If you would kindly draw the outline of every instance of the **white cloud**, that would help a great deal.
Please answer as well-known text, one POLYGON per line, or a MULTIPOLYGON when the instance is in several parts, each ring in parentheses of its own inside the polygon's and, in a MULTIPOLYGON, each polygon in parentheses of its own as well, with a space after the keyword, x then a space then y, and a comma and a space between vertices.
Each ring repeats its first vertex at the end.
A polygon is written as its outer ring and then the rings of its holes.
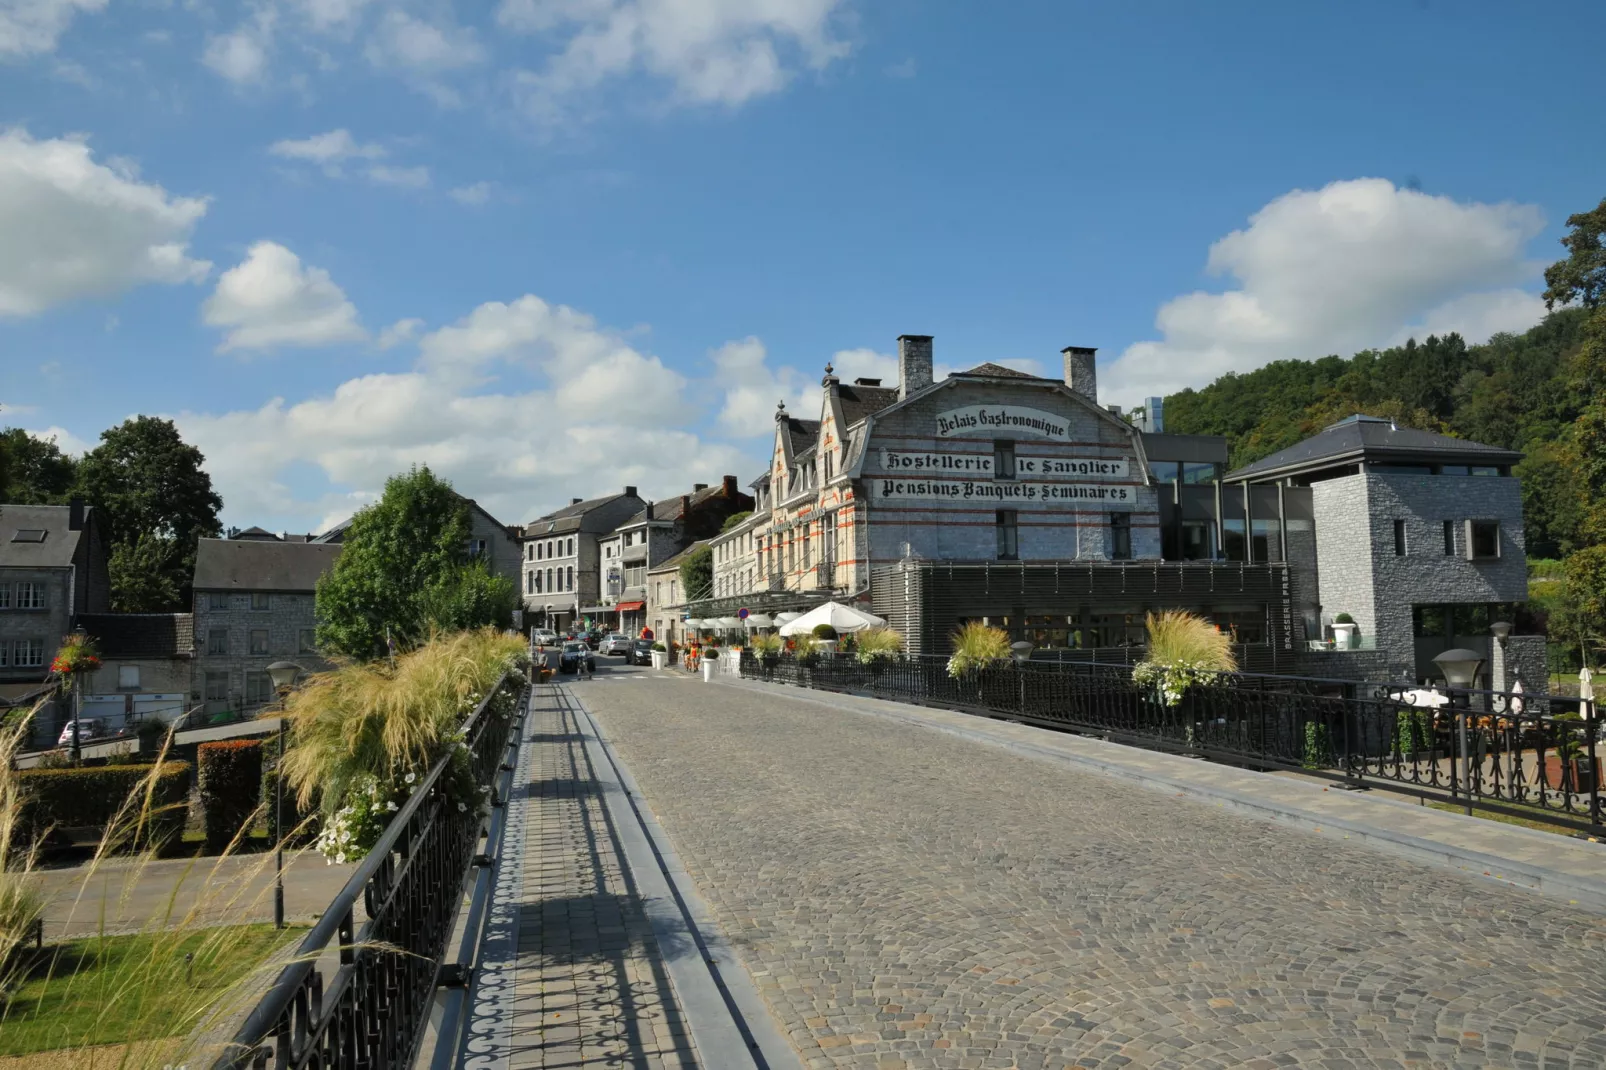
POLYGON ((203 305, 204 322, 228 331, 217 352, 245 349, 265 350, 283 346, 317 346, 366 339, 354 306, 325 270, 304 266, 292 251, 272 241, 261 241, 252 246, 246 259, 220 276, 215 292, 203 305))
POLYGON ((79 12, 97 12, 105 8, 107 0, 0 0, 0 59, 53 52, 61 36, 79 12))
POLYGON ((490 183, 482 181, 454 188, 449 191, 449 195, 460 204, 471 206, 483 205, 489 201, 492 191, 492 187, 490 183))
POLYGON ((74 456, 80 456, 94 448, 94 443, 85 441, 64 428, 52 426, 41 430, 25 430, 26 434, 35 439, 46 442, 54 442, 63 453, 74 456))
MULTIPOLYGON (((753 336, 728 342, 708 354, 715 369, 714 381, 723 391, 723 403, 718 416, 719 425, 726 433, 740 437, 768 434, 772 431, 778 402, 784 401, 790 414, 801 419, 818 419, 821 410, 824 361, 817 372, 806 372, 787 365, 771 368, 763 342, 753 336)), ((896 387, 899 381, 898 358, 866 347, 834 351, 828 361, 838 379, 846 385, 859 378, 880 379, 883 386, 896 387)), ((940 366, 934 371, 938 378, 945 377, 952 368, 940 366)))
POLYGON ((424 325, 424 321, 416 318, 407 318, 398 321, 382 329, 375 343, 376 347, 381 351, 390 349, 412 340, 424 325))
POLYGON ((420 74, 434 74, 476 64, 485 59, 485 53, 471 29, 448 24, 438 25, 423 21, 402 11, 393 9, 387 12, 369 43, 367 53, 369 61, 380 67, 398 67, 420 74))
POLYGON ((1395 333, 1385 344, 1392 346, 1404 344, 1410 338, 1423 339, 1430 335, 1459 334, 1471 344, 1483 343, 1495 334, 1504 332, 1517 333, 1528 330, 1547 314, 1543 297, 1516 288, 1491 292, 1468 294, 1451 300, 1428 311, 1418 322, 1395 333))
POLYGON ((414 189, 427 188, 431 183, 429 168, 422 166, 403 167, 378 164, 368 168, 366 173, 369 179, 377 184, 414 189))
POLYGON ((558 51, 543 69, 520 72, 515 83, 530 114, 545 122, 563 118, 577 96, 612 80, 643 76, 668 82, 675 102, 733 106, 782 89, 801 67, 817 70, 848 54, 852 46, 835 35, 841 0, 502 0, 496 19, 506 30, 539 36, 558 51))
POLYGON ((647 494, 674 494, 693 482, 712 482, 727 472, 739 475, 756 467, 748 448, 704 439, 689 429, 700 409, 686 379, 581 312, 527 295, 514 301, 484 303, 456 323, 422 336, 419 359, 411 370, 358 377, 323 395, 292 403, 276 398, 258 409, 214 415, 186 413, 177 417, 186 438, 202 448, 233 523, 269 523, 299 530, 342 517, 381 488, 386 477, 415 463, 429 465, 506 522, 522 521, 578 495, 602 493, 614 485, 636 484, 647 494), (310 466, 327 486, 308 486, 300 474, 310 466))
POLYGON ((202 55, 202 62, 217 74, 238 86, 261 83, 266 77, 275 21, 274 8, 264 7, 258 9, 254 18, 230 33, 210 36, 202 55))
POLYGON ((21 129, 0 132, 0 316, 27 316, 75 299, 112 295, 144 283, 183 283, 204 280, 212 265, 188 256, 190 233, 208 208, 205 198, 172 197, 159 185, 142 182, 132 165, 123 160, 97 164, 86 141, 68 138, 37 140, 21 129))
POLYGON ((376 143, 360 144, 344 127, 298 140, 288 139, 277 141, 269 147, 269 153, 279 157, 317 164, 330 174, 338 177, 344 164, 355 159, 374 160, 386 157, 386 150, 376 143))
POLYGON ((370 0, 297 0, 297 6, 314 29, 324 32, 346 28, 355 23, 370 0))
POLYGON ((1111 402, 1131 403, 1146 395, 1206 384, 1227 371, 1247 371, 1273 360, 1349 353, 1388 342, 1419 324, 1465 329, 1472 338, 1487 329, 1519 329, 1538 320, 1540 303, 1515 288, 1537 276, 1537 266, 1525 259, 1526 244, 1544 227, 1540 210, 1530 205, 1466 203, 1396 187, 1384 179, 1338 181, 1318 191, 1297 190, 1276 199, 1251 217, 1250 225, 1217 241, 1209 251, 1209 271, 1236 277, 1240 287, 1221 293, 1194 292, 1166 302, 1155 319, 1164 340, 1134 343, 1102 372, 1102 391, 1111 402))

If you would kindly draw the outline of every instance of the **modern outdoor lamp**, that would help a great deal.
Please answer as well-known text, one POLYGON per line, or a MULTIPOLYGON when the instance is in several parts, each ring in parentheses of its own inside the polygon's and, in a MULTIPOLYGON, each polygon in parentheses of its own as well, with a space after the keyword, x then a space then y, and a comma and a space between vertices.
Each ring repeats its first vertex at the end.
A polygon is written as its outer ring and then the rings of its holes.
POLYGON ((305 671, 299 664, 286 661, 271 663, 267 668, 271 682, 280 701, 281 711, 274 779, 274 809, 275 871, 274 909, 275 929, 283 929, 285 925, 284 912, 282 803, 284 742, 288 727, 283 716, 283 703, 291 691, 298 676, 305 671))
POLYGON ((1012 656, 1017 664, 1023 664, 1029 660, 1034 648, 1034 644, 1023 640, 1011 644, 1010 648, 1012 656))
POLYGON ((1504 621, 1495 621, 1490 626, 1490 631, 1503 647, 1510 635, 1513 626, 1510 622, 1504 621))
POLYGON ((1445 651, 1433 658, 1434 663, 1439 666, 1449 687, 1472 688, 1485 659, 1475 651, 1462 648, 1457 648, 1445 651))

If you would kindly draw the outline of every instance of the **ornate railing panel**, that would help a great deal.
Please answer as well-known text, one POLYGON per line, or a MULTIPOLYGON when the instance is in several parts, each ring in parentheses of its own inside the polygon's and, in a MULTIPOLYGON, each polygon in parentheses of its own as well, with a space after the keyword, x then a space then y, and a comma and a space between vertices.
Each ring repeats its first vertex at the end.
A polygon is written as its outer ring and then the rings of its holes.
MULTIPOLYGON (((217 1060, 213 1070, 288 1070, 349 1068, 367 1070, 411 1067, 425 1032, 441 962, 480 837, 482 815, 445 797, 442 781, 449 759, 443 759, 423 778, 376 845, 299 946, 293 962, 284 968, 236 1035, 229 1051, 217 1060), (317 959, 331 949, 338 952, 338 966, 327 982, 317 959), (367 920, 358 928, 355 909, 360 900, 367 920)), ((523 676, 510 671, 464 722, 476 783, 490 789, 503 762, 514 715, 499 715, 492 704, 500 691, 523 691, 523 676)))
POLYGON ((1236 673, 1224 674, 1213 684, 1193 686, 1172 706, 1133 682, 1131 667, 1080 662, 1005 662, 952 678, 941 656, 903 656, 865 665, 850 655, 760 658, 743 653, 742 674, 762 680, 952 708, 1265 768, 1297 769, 1362 786, 1383 787, 1600 834, 1606 830, 1606 786, 1599 767, 1606 745, 1600 717, 1577 700, 1539 694, 1236 673))

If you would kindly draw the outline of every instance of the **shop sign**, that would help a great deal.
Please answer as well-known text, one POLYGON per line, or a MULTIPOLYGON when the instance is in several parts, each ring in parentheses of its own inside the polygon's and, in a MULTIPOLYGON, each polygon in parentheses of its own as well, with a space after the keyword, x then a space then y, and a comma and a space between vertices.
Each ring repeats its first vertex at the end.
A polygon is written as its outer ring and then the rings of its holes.
MULTIPOLYGON (((890 473, 990 476, 994 470, 994 457, 990 454, 945 453, 926 451, 902 451, 883 449, 881 453, 882 468, 890 473)), ((1128 474, 1128 462, 1125 458, 1067 457, 1033 457, 1016 455, 1016 474, 1023 477, 1064 475, 1113 479, 1126 479, 1128 474)))
POLYGON ((998 436, 1011 437, 1032 436, 1061 441, 1070 441, 1070 422, 1066 418, 1038 409, 1005 405, 987 405, 962 407, 938 413, 935 418, 937 437, 942 438, 976 436, 998 436))
POLYGON ((1066 503, 1087 502, 1107 506, 1136 505, 1138 487, 1131 485, 1053 483, 1022 481, 903 479, 875 477, 876 497, 883 500, 928 500, 1066 503))

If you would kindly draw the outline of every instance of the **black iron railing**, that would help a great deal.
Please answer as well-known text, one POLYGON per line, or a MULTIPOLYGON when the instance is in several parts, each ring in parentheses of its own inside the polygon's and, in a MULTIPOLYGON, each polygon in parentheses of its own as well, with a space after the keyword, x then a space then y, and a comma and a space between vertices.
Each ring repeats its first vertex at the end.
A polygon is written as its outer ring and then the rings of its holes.
MULTIPOLYGON (((445 796, 443 778, 450 759, 443 759, 430 770, 392 820, 385 833, 298 948, 293 962, 284 969, 237 1033, 230 1049, 214 1063, 214 1070, 300 1070, 304 1069, 392 1070, 412 1066, 427 1025, 444 953, 481 835, 482 815, 445 796), (327 980, 318 958, 331 950, 338 954, 338 966, 327 980), (359 928, 355 918, 359 900, 366 918, 359 928)), ((497 712, 498 693, 519 693, 526 684, 521 674, 509 672, 466 720, 465 729, 476 784, 489 789, 502 767, 515 714, 497 712)))
POLYGON ((1297 769, 1362 786, 1377 786, 1599 834, 1606 830, 1600 761, 1606 750, 1600 719, 1575 699, 1511 692, 1234 673, 1187 688, 1175 704, 1134 681, 1131 666, 1072 662, 1003 662, 954 676, 941 656, 902 656, 865 664, 852 655, 758 657, 743 653, 742 675, 762 680, 932 705, 1089 734, 1259 768, 1297 769))

